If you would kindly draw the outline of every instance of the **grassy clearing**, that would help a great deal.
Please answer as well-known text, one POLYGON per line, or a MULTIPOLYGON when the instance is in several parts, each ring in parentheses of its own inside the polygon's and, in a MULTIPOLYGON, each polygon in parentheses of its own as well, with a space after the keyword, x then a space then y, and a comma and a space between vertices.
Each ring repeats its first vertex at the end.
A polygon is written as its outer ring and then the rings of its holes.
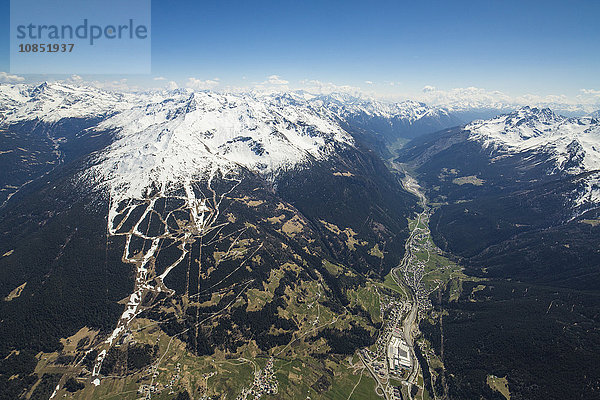
POLYGON ((394 280, 392 276, 392 272, 391 274, 386 275, 383 283, 382 286, 395 292, 400 295, 402 299, 406 299, 408 297, 407 296, 403 288, 398 285, 394 280))
POLYGON ((580 223, 582 223, 590 225, 593 227, 600 226, 600 219, 585 219, 580 221, 580 223))
POLYGON ((510 400, 510 392, 508 386, 507 378, 505 377, 500 378, 493 375, 488 375, 486 381, 489 387, 494 390, 500 393, 508 400, 510 400))
POLYGON ((19 297, 20 297, 21 294, 27 283, 28 282, 26 282, 12 290, 5 298, 4 300, 7 301, 11 301, 19 297))
POLYGON ((309 358, 304 359, 280 360, 275 361, 276 373, 279 384, 279 394, 271 396, 265 396, 266 399, 303 399, 307 398, 316 399, 347 400, 352 393, 351 399, 376 399, 380 398, 374 393, 375 383, 366 370, 358 370, 354 373, 348 359, 342 360, 334 360, 328 359, 321 362, 309 358), (331 373, 323 373, 323 367, 327 368, 331 373))
POLYGON ((452 180, 453 183, 458 185, 471 184, 475 186, 481 186, 486 182, 474 175, 471 176, 469 176, 459 177, 452 180))
POLYGON ((366 287, 360 287, 359 289, 350 291, 348 295, 352 306, 359 304, 363 308, 368 311, 372 318, 374 322, 382 321, 380 313, 380 301, 379 296, 376 291, 376 285, 369 283, 367 283, 366 287))
POLYGON ((369 254, 375 257, 377 257, 383 259, 384 257, 384 253, 380 250, 378 242, 374 247, 369 250, 369 254))

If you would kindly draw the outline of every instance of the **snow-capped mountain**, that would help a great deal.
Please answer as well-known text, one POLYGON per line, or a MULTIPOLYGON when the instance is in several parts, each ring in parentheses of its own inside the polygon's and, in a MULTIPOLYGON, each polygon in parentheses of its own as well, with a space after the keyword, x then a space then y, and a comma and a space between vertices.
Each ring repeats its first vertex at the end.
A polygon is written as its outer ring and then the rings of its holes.
POLYGON ((147 185, 151 175, 160 181, 184 179, 212 167, 241 166, 262 173, 273 173, 281 169, 290 168, 312 157, 321 158, 329 151, 328 147, 335 142, 348 145, 353 142, 351 136, 342 129, 332 113, 324 109, 317 110, 305 101, 298 102, 292 97, 274 95, 266 96, 239 94, 222 94, 184 90, 132 93, 113 93, 89 87, 54 83, 44 83, 38 86, 18 85, 0 85, 0 101, 3 106, 0 125, 5 126, 21 122, 36 121, 51 124, 64 119, 97 119, 101 122, 89 129, 96 131, 110 131, 115 133, 115 142, 103 151, 97 160, 102 162, 95 170, 110 180, 119 179, 130 182, 139 182, 141 177, 132 175, 134 170, 147 175, 144 181, 147 185))
POLYGON ((546 153, 555 164, 558 170, 571 174, 576 174, 600 169, 600 120, 593 118, 568 118, 557 115, 547 108, 543 109, 524 107, 514 112, 484 121, 476 121, 466 126, 465 130, 470 131, 470 139, 482 142, 486 148, 492 147, 499 152, 507 152, 517 153, 533 151, 546 153))
POLYGON ((521 154, 525 157, 537 157, 553 165, 546 171, 550 175, 557 174, 576 175, 588 172, 592 173, 584 177, 573 199, 576 207, 588 204, 600 204, 600 120, 591 117, 577 118, 567 118, 556 114, 549 109, 530 108, 526 106, 514 112, 484 121, 476 121, 466 126, 465 131, 469 132, 469 140, 481 143, 484 148, 492 151, 496 156, 521 154))
POLYGON ((570 117, 578 117, 585 116, 598 108, 598 103, 582 102, 578 103, 568 101, 564 96, 551 96, 543 97, 531 95, 512 97, 498 91, 489 91, 480 88, 470 87, 468 88, 458 88, 447 91, 433 89, 425 92, 421 95, 420 99, 429 105, 444 108, 467 123, 477 119, 487 119, 515 111, 525 106, 541 108, 549 108, 558 114, 570 117))
POLYGON ((561 174, 574 175, 596 171, 585 179, 586 189, 579 193, 575 202, 577 206, 587 203, 600 203, 600 187, 599 182, 600 160, 600 120, 591 117, 577 118, 567 118, 556 114, 547 108, 543 109, 524 107, 514 112, 484 121, 476 121, 466 126, 465 131, 469 132, 469 140, 481 143, 484 148, 493 152, 495 156, 522 154, 528 157, 537 156, 553 165, 546 173, 551 174, 561 174))
POLYGON ((409 100, 401 102, 384 102, 371 99, 364 99, 341 93, 336 93, 328 95, 320 96, 313 98, 311 103, 322 105, 330 109, 342 118, 362 114, 372 117, 394 118, 403 119, 411 123, 423 118, 430 117, 440 118, 449 116, 449 112, 442 108, 432 107, 420 102, 409 100))
POLYGON ((52 123, 67 118, 96 118, 112 114, 129 108, 131 104, 140 100, 137 95, 109 92, 86 86, 79 86, 56 83, 49 83, 45 82, 36 86, 22 84, 14 85, 0 85, 0 124, 5 125, 19 122, 37 120, 48 123, 52 123))
POLYGON ((418 138, 407 144, 400 152, 400 160, 412 164, 424 175, 420 177, 432 187, 440 186, 439 191, 434 191, 429 194, 440 201, 451 199, 456 202, 488 196, 520 196, 525 193, 546 193, 538 198, 549 196, 546 205, 553 204, 556 221, 576 218, 600 206, 600 119, 590 117, 570 118, 558 115, 549 109, 542 109, 525 106, 513 112, 489 119, 475 121, 463 127, 449 129, 430 136, 418 138), (551 196, 547 193, 549 185, 555 185, 551 196))
MULTIPOLYGON (((45 82, 37 86, 24 84, 0 84, 0 105, 4 111, 0 123, 8 124, 20 121, 37 119, 47 122, 54 122, 63 118, 79 118, 94 117, 113 114, 126 110, 138 105, 161 101, 173 98, 192 95, 193 91, 188 89, 180 89, 169 91, 145 91, 132 93, 107 91, 88 86, 69 84, 57 82, 45 82)), ((420 120, 428 118, 441 119, 452 119, 451 115, 446 109, 439 107, 431 107, 423 103, 410 100, 399 102, 384 102, 373 99, 356 97, 343 93, 316 96, 303 91, 292 91, 293 92, 265 94, 253 93, 242 97, 264 100, 273 103, 307 107, 319 112, 327 111, 342 119, 355 118, 360 115, 373 118, 383 118, 391 120, 401 120, 409 124, 413 124, 420 120)))
MULTIPOLYGON (((445 109, 413 101, 389 103, 342 94, 314 96, 305 92, 292 92, 280 94, 222 94, 184 90, 131 93, 113 93, 90 87, 58 83, 44 83, 38 86, 24 85, 0 85, 1 126, 27 121, 51 123, 70 118, 100 120, 91 130, 115 132, 115 141, 98 156, 94 173, 119 186, 147 185, 152 178, 164 183, 170 180, 184 179, 211 168, 243 167, 267 175, 291 168, 312 158, 323 159, 335 145, 353 145, 353 139, 348 130, 358 130, 383 136, 389 143, 400 137, 409 137, 458 125, 459 121, 445 109)), ((476 121, 468 125, 469 138, 497 151, 516 152, 538 151, 548 153, 559 171, 572 174, 600 169, 600 158, 598 136, 598 119, 594 117, 571 119, 557 115, 548 109, 524 107, 517 111, 484 121, 476 121)))
POLYGON ((263 175, 274 175, 281 171, 292 168, 311 159, 324 159, 337 145, 352 146, 353 138, 342 129, 328 113, 317 113, 305 103, 300 104, 271 97, 256 98, 250 95, 219 94, 208 92, 194 93, 171 93, 160 101, 136 105, 101 122, 94 129, 100 131, 117 131, 116 140, 98 158, 99 164, 94 168, 94 172, 111 182, 113 191, 125 191, 132 197, 140 197, 144 189, 153 183, 165 189, 171 184, 197 178, 201 175, 219 169, 223 172, 243 167, 263 175))
POLYGON ((399 139, 413 138, 422 134, 433 132, 450 127, 463 124, 461 120, 442 107, 432 107, 420 102, 410 100, 399 102, 385 102, 372 99, 357 98, 346 94, 336 93, 324 96, 318 96, 310 101, 315 107, 322 107, 330 110, 342 120, 349 124, 353 128, 357 128, 373 135, 381 135, 386 143, 393 143, 399 139))
POLYGON ((90 174, 111 182, 118 187, 148 185, 153 179, 164 183, 189 177, 212 168, 229 168, 242 166, 265 175, 291 168, 311 158, 323 159, 335 144, 352 145, 353 139, 347 131, 359 129, 370 135, 382 135, 391 143, 399 137, 411 137, 420 133, 432 132, 459 123, 444 110, 413 101, 398 103, 387 103, 369 99, 361 99, 343 94, 316 96, 301 91, 278 94, 220 94, 209 92, 196 92, 186 89, 129 93, 114 93, 87 86, 46 82, 39 85, 0 85, 0 125, 5 126, 28 121, 34 121, 49 124, 68 119, 97 120, 90 129, 97 132, 110 131, 115 133, 115 142, 103 151, 97 159, 100 163, 90 174))

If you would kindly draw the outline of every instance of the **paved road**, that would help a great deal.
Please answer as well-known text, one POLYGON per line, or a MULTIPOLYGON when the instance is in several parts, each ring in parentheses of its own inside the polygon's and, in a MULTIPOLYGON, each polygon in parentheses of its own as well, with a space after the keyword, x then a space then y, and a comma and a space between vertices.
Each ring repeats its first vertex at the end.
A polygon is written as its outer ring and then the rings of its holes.
MULTIPOLYGON (((429 211, 426 202, 426 197, 415 179, 406 173, 400 164, 392 163, 391 168, 403 174, 402 184, 405 190, 416 195, 423 210, 417 217, 416 223, 413 229, 410 233, 405 245, 405 254, 400 264, 391 271, 392 277, 398 286, 403 288, 409 298, 407 300, 410 304, 410 311, 402 322, 402 327, 403 333, 411 354, 412 366, 409 376, 407 380, 408 386, 408 396, 412 400, 411 393, 412 385, 417 383, 419 368, 418 362, 415 356, 414 347, 414 333, 417 327, 417 318, 419 308, 416 295, 413 290, 405 281, 403 277, 403 272, 409 264, 413 258, 412 250, 416 237, 419 232, 419 225, 427 219, 429 211)), ((389 384, 389 379, 382 380, 373 368, 370 361, 367 361, 368 355, 359 352, 359 356, 362 362, 377 383, 375 390, 378 395, 383 397, 387 400, 393 397, 392 388, 389 384)))
POLYGON ((398 285, 404 288, 409 298, 408 300, 411 304, 411 310, 403 322, 403 331, 405 339, 410 349, 412 362, 412 368, 407 381, 409 384, 409 397, 411 386, 417 382, 419 368, 417 360, 415 356, 413 335, 416 328, 417 320, 418 306, 415 293, 411 287, 405 283, 402 277, 402 271, 412 258, 412 245, 419 226, 423 219, 427 217, 428 211, 426 203, 426 197, 415 179, 403 171, 402 167, 397 164, 393 165, 396 169, 405 173, 402 183, 403 187, 409 192, 415 194, 419 199, 420 204, 424 210, 418 215, 416 223, 410 234, 405 246, 405 254, 400 265, 392 270, 392 277, 398 285))

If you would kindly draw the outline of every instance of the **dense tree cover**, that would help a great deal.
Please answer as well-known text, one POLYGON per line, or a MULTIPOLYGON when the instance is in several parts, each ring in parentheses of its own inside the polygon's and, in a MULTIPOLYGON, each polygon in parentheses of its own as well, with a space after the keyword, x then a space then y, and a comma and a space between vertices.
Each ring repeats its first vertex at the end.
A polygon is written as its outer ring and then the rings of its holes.
POLYGON ((496 278, 507 278, 560 288, 567 288, 587 291, 600 292, 600 226, 593 226, 580 222, 583 217, 566 224, 538 231, 524 233, 497 245, 492 246, 482 253, 465 260, 465 264, 469 267, 472 274, 496 278), (482 273, 481 267, 486 267, 486 274, 482 273))
POLYGON ((73 393, 83 389, 86 386, 81 382, 77 381, 74 377, 69 377, 65 382, 64 388, 69 392, 73 393))
MULTIPOLYGON (((67 118, 54 123, 43 123, 39 121, 31 121, 15 124, 7 128, 5 132, 0 133, 0 148, 10 150, 0 158, 0 183, 19 187, 29 181, 35 181, 51 171, 61 169, 74 162, 109 144, 112 137, 112 132, 94 133, 85 129, 96 124, 100 120, 95 118, 86 119, 67 118)), ((23 194, 31 193, 35 189, 35 185, 27 185, 15 196, 11 200, 11 204, 21 199, 23 194)), ((4 202, 10 192, 4 190, 0 195, 0 205, 4 202)))
POLYGON ((87 368, 88 371, 93 371, 93 368, 95 364, 95 361, 98 355, 98 350, 94 349, 91 349, 85 356, 83 360, 82 365, 87 368))
POLYGON ((285 303, 282 297, 278 296, 271 301, 267 303, 260 310, 254 311, 246 311, 244 306, 235 308, 231 315, 232 320, 241 330, 244 336, 255 340, 260 348, 265 351, 273 347, 288 343, 291 338, 291 331, 297 330, 298 327, 294 321, 280 317, 278 314, 278 307, 285 307, 285 303), (276 329, 280 329, 288 332, 278 335, 274 335, 269 333, 272 327, 276 329))
MULTIPOLYGON (((3 187, 10 185, 18 188, 27 182, 42 175, 52 169, 58 162, 57 156, 54 152, 53 144, 50 138, 31 132, 19 132, 13 130, 4 132, 0 131, 0 146, 3 150, 2 158, 0 156, 0 181, 3 187)), ((0 193, 0 204, 4 203, 11 191, 3 189, 0 193)))
POLYGON ((420 322, 419 329, 428 340, 431 344, 436 354, 441 354, 441 334, 438 324, 432 323, 429 319, 425 319, 420 322))
POLYGON ((432 384, 432 378, 431 373, 429 369, 430 368, 426 357, 424 357, 421 351, 419 344, 415 342, 414 348, 414 352, 422 372, 424 382, 424 386, 427 391, 430 395, 434 395, 432 384))
POLYGON ((353 324, 351 328, 344 330, 340 330, 331 328, 327 328, 319 332, 319 334, 315 338, 322 337, 326 339, 332 353, 348 355, 353 354, 357 350, 372 345, 376 339, 369 331, 358 325, 353 324))
MULTIPOLYGON (((17 399, 37 381, 37 375, 31 373, 37 361, 32 356, 40 351, 49 352, 61 349, 59 339, 70 336, 84 326, 102 330, 109 330, 123 310, 116 302, 130 290, 129 268, 121 263, 118 253, 109 251, 116 243, 106 242, 105 217, 107 206, 93 191, 78 187, 72 178, 81 164, 73 162, 78 156, 74 147, 70 156, 64 155, 60 167, 45 175, 45 179, 32 182, 0 210, 1 254, 11 252, 9 256, 0 257, 0 297, 4 297, 16 287, 26 283, 20 296, 9 301, 0 301, 2 320, 0 327, 0 367, 10 365, 9 369, 0 372, 0 398, 17 399), (13 350, 19 351, 18 356, 10 355, 13 350)), ((46 388, 55 379, 51 376, 44 379, 35 396, 47 397, 46 388)), ((18 132, 19 137, 26 138, 26 133, 18 132)), ((78 153, 86 154, 87 150, 78 153)))
MULTIPOLYGON (((460 300, 452 302, 443 301, 442 307, 449 313, 444 317, 444 361, 450 397, 454 399, 470 399, 474 398, 501 399, 498 393, 490 390, 486 382, 487 375, 507 377, 512 399, 584 399, 595 398, 600 395, 600 372, 597 367, 600 350, 600 334, 597 329, 600 313, 600 302, 597 295, 525 284, 501 281, 489 281, 483 290, 471 291, 480 282, 465 282, 460 300)), ((423 331, 427 338, 435 341, 435 326, 422 324, 423 331)), ((434 302, 438 296, 432 296, 434 302)))
MULTIPOLYGON (((14 254, 0 259, 0 286, 3 296, 22 283, 27 284, 20 297, 8 302, 0 302, 0 309, 5 321, 0 327, 0 353, 4 356, 13 349, 29 349, 48 352, 61 349, 58 339, 71 336, 83 326, 104 330, 110 329, 122 311, 122 306, 114 302, 126 295, 132 285, 130 268, 122 264, 117 251, 111 250, 120 244, 106 240, 104 218, 78 202, 69 206, 67 210, 56 210, 56 216, 47 216, 40 221, 42 228, 25 236, 8 237, 1 245, 3 252, 14 248, 14 254)), ((13 209, 11 213, 0 216, 0 229, 18 233, 11 226, 20 225, 18 219, 22 216, 33 224, 38 221, 31 214, 32 207, 54 208, 49 198, 30 197, 29 202, 13 209)), ((101 203, 96 205, 103 208, 101 203)))
POLYGON ((158 345, 154 346, 147 344, 128 344, 128 345, 117 347, 112 347, 104 358, 100 372, 104 375, 121 375, 138 370, 148 366, 154 361, 158 354, 158 345))
POLYGON ((190 400, 191 398, 188 392, 187 391, 183 391, 183 392, 178 393, 174 400, 190 400))
POLYGON ((38 380, 38 375, 33 373, 37 362, 34 352, 28 351, 22 351, 20 352, 11 354, 5 358, 0 358, 0 400, 12 400, 16 399, 28 388, 38 380))
POLYGON ((43 374, 43 375, 28 400, 46 400, 50 398, 60 380, 62 376, 61 374, 43 374))
POLYGON ((397 265, 404 253, 404 243, 408 235, 406 219, 416 208, 416 201, 412 196, 401 189, 397 179, 387 168, 381 159, 371 151, 363 148, 361 152, 353 150, 342 151, 339 159, 330 160, 325 163, 317 163, 310 168, 291 172, 281 179, 277 186, 278 193, 287 201, 292 204, 320 230, 328 250, 342 263, 364 274, 373 273, 377 276, 385 276, 391 268, 397 265), (355 251, 347 248, 344 237, 334 235, 322 226, 320 219, 332 223, 343 229, 350 228, 371 246, 356 246, 355 251), (384 242, 387 254, 383 261, 368 253, 374 244, 384 242), (348 171, 353 176, 335 176, 331 170, 348 171))

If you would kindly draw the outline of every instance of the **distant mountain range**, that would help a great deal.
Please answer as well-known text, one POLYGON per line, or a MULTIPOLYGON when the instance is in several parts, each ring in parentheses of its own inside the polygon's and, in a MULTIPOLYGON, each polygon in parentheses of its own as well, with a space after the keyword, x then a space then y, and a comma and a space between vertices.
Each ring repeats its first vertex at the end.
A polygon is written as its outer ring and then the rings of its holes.
POLYGON ((587 115, 587 116, 595 118, 600 118, 600 110, 596 110, 598 111, 595 111, 587 115))
MULTIPOLYGON (((568 118, 557 115, 549 109, 541 109, 524 107, 514 112, 485 121, 476 121, 463 128, 469 132, 469 140, 481 143, 484 150, 488 151, 496 157, 503 157, 526 154, 530 159, 534 158, 542 162, 552 164, 548 168, 547 175, 572 176, 600 171, 600 120, 594 117, 568 118)), ((573 199, 574 206, 597 205, 600 201, 600 187, 597 174, 586 175, 583 190, 573 199)))
MULTIPOLYGON (((343 94, 316 96, 301 91, 282 94, 220 94, 209 92, 194 92, 190 90, 154 91, 135 93, 119 93, 109 92, 90 87, 55 83, 44 83, 37 86, 25 85, 0 85, 0 120, 3 125, 33 121, 53 123, 70 118, 101 120, 110 117, 100 128, 113 124, 113 129, 128 124, 127 118, 136 119, 148 108, 168 121, 181 120, 185 114, 186 124, 196 115, 201 115, 205 125, 209 122, 203 111, 209 111, 214 115, 218 115, 223 124, 227 124, 226 118, 244 118, 249 121, 263 113, 269 113, 280 107, 291 115, 281 114, 282 122, 290 116, 292 125, 299 118, 321 119, 331 126, 323 129, 341 129, 333 126, 342 123, 341 127, 360 137, 363 141, 381 153, 389 156, 388 145, 448 127, 460 125, 463 121, 442 108, 430 107, 422 103, 411 101, 391 103, 359 98, 343 94)), ((271 147, 265 149, 266 153, 287 158, 290 154, 276 152, 277 140, 266 143, 264 136, 248 141, 241 141, 232 137, 223 137, 217 140, 237 140, 237 144, 212 142, 221 149, 210 149, 215 155, 224 156, 234 162, 243 161, 234 158, 241 155, 242 147, 254 146, 257 151, 262 146, 271 147)), ((251 131, 257 127, 245 126, 230 121, 231 131, 251 131)), ((268 170, 267 164, 271 163, 275 169, 279 168, 276 161, 271 160, 260 167, 268 170)), ((289 143, 291 147, 308 145, 308 143, 289 143)), ((158 122, 146 118, 148 125, 158 122)), ((314 147, 309 153, 316 155, 314 147)))
MULTIPOLYGON (((600 286, 600 121, 597 115, 569 119, 542 108, 433 107, 414 101, 391 103, 339 94, 315 95, 300 91, 268 94, 181 90, 120 93, 61 83, 0 86, 0 316, 0 399, 48 398, 59 389, 88 394, 110 393, 113 384, 150 387, 163 354, 178 355, 168 363, 188 362, 182 374, 193 364, 207 381, 214 365, 235 369, 250 358, 261 359, 261 368, 275 358, 291 371, 278 388, 281 398, 330 398, 332 388, 375 396, 373 388, 359 388, 356 351, 375 345, 391 314, 410 302, 389 272, 402 263, 409 235, 418 234, 426 246, 415 258, 435 270, 427 303, 434 308, 419 311, 423 335, 432 345, 420 362, 436 352, 445 365, 431 367, 427 390, 451 394, 451 398, 500 398, 485 381, 491 372, 508 378, 513 398, 546 398, 556 390, 578 394, 596 391, 594 350, 598 311, 587 296, 600 286), (507 341, 537 337, 531 321, 543 321, 551 339, 527 353, 502 356, 507 341), (424 208, 401 184, 409 170, 425 191, 432 211, 429 228, 420 226, 424 208), (555 374, 576 373, 579 360, 592 388, 581 388, 576 379, 559 383, 555 374), (561 359, 549 373, 537 356, 559 346, 561 359), (574 336, 570 343, 551 341, 564 327, 574 336), (555 301, 565 308, 546 318, 555 301), (524 316, 505 313, 515 303, 524 316), (573 317, 571 305, 586 308, 573 317), (475 113, 490 115, 471 122, 475 113), (462 335, 474 336, 463 344, 462 335)), ((210 393, 236 398, 244 386, 234 378, 218 378, 210 393)), ((257 371, 247 364, 250 384, 257 371)))
MULTIPOLYGON (((421 181, 427 184, 430 200, 443 203, 433 219, 438 223, 438 239, 443 240, 452 252, 477 259, 493 271, 491 254, 495 254, 494 263, 503 264, 496 270, 514 277, 519 274, 505 264, 517 251, 513 246, 523 246, 526 241, 515 238, 525 235, 547 235, 547 229, 568 230, 581 230, 581 244, 585 244, 585 250, 574 251, 575 245, 556 250, 564 257, 596 257, 597 249, 582 239, 588 230, 582 220, 595 220, 600 212, 600 120, 594 117, 568 118, 557 115, 549 109, 524 108, 489 120, 475 121, 463 127, 441 131, 415 139, 401 150, 399 159, 412 165, 417 169, 421 181)), ((548 274, 549 262, 542 256, 538 261, 528 263, 528 269, 520 272, 549 280, 556 279, 556 274, 548 274)), ((564 261, 555 268, 567 268, 580 263, 564 261)), ((594 270, 594 278, 588 276, 588 283, 596 280, 600 283, 600 273, 594 270)), ((576 240, 571 235, 564 235, 560 241, 576 240)))

